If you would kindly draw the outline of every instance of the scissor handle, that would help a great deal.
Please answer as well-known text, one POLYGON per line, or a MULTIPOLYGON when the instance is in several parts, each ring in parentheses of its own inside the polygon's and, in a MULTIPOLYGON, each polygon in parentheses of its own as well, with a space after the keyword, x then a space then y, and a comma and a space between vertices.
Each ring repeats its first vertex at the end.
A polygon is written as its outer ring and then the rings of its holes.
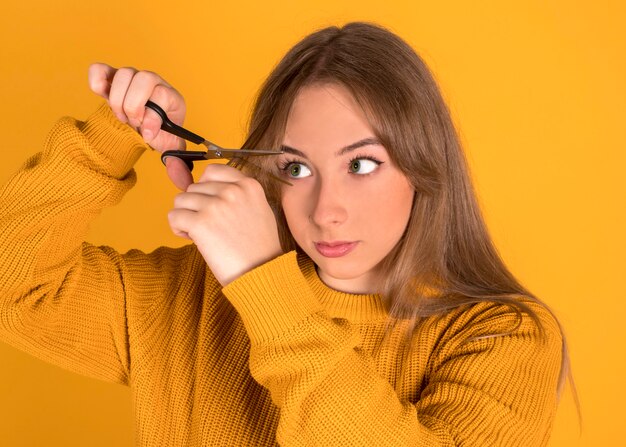
POLYGON ((207 153, 202 151, 171 150, 167 150, 161 154, 161 162, 165 165, 167 158, 172 157, 178 158, 182 160, 191 172, 193 169, 193 161, 206 160, 207 158, 207 153))
POLYGON ((160 116, 162 123, 160 128, 165 131, 172 134, 184 139, 192 142, 196 144, 200 144, 206 139, 172 122, 168 117, 164 110, 158 105, 152 101, 148 100, 145 106, 153 110, 160 116))

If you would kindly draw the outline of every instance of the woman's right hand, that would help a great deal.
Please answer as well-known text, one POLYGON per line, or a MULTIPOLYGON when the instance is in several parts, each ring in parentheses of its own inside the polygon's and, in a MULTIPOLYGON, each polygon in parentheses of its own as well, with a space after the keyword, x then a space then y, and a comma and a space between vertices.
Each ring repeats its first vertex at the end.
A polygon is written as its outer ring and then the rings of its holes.
MULTIPOLYGON (((151 100, 161 106, 171 120, 177 124, 182 125, 184 120, 186 109, 185 101, 181 94, 157 74, 149 71, 139 71, 131 67, 115 68, 103 63, 94 63, 89 68, 89 84, 92 91, 107 100, 111 109, 120 121, 127 123, 136 130, 151 147, 160 152, 168 150, 185 148, 184 140, 160 129, 161 119, 155 112, 145 107, 146 101, 151 100)), ((167 173, 172 181, 179 189, 184 190, 194 181, 184 162, 174 157, 168 157, 166 167, 167 173)))

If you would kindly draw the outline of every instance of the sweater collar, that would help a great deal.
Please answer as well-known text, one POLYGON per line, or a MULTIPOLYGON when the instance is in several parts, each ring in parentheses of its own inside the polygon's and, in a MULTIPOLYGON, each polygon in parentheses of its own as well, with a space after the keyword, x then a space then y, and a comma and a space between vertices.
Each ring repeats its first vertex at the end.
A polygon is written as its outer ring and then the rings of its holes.
POLYGON ((298 251, 297 258, 299 267, 313 292, 332 318, 344 318, 351 322, 366 321, 370 321, 380 319, 386 319, 388 315, 383 302, 382 297, 378 294, 355 294, 338 291, 328 286, 320 279, 316 269, 315 263, 304 253, 298 251))

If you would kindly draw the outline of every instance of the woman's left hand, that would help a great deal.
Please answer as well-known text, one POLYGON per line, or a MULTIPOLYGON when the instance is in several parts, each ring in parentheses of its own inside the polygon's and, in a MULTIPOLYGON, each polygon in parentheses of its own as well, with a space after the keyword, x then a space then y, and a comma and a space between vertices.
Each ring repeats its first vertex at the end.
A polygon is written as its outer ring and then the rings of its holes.
POLYGON ((275 217, 268 203, 263 189, 259 182, 230 166, 219 164, 209 164, 197 183, 190 184, 186 191, 176 196, 173 209, 168 214, 169 223, 174 234, 193 240, 218 281, 225 286, 250 270, 282 254, 275 217))

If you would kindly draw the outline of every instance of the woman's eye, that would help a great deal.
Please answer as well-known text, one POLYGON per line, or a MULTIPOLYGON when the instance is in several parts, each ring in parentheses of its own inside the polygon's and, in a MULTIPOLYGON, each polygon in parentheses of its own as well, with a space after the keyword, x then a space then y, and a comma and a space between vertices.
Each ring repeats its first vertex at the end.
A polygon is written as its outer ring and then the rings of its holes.
POLYGON ((299 163, 292 162, 284 169, 288 176, 292 178, 302 178, 310 176, 311 172, 307 166, 303 164, 299 163))
POLYGON ((350 162, 349 168, 351 173, 358 174, 368 174, 374 171, 380 164, 380 162, 365 158, 361 158, 359 159, 355 159, 350 162))

